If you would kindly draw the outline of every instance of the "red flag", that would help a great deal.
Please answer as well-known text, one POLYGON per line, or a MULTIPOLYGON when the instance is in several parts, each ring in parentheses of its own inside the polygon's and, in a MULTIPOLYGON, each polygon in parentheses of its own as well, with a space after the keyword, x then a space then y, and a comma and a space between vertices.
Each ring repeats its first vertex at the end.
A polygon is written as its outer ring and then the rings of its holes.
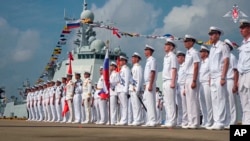
POLYGON ((74 59, 73 56, 71 52, 70 51, 68 55, 69 63, 68 74, 72 74, 72 68, 71 61, 75 60, 74 59))
POLYGON ((66 100, 65 99, 64 107, 62 113, 63 118, 69 110, 68 104, 66 100))
POLYGON ((118 56, 116 60, 117 67, 116 72, 120 72, 120 57, 118 56))
POLYGON ((116 28, 112 29, 113 33, 114 36, 115 34, 118 38, 122 38, 121 37, 118 32, 118 29, 114 29, 116 28))

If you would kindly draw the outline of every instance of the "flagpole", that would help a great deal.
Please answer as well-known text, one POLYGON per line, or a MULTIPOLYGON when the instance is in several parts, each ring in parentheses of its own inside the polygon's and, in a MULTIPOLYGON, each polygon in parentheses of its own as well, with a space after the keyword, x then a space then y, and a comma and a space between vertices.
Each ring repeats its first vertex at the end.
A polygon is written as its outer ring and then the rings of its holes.
MULTIPOLYGON (((109 125, 111 125, 111 114, 110 110, 111 112, 110 103, 110 89, 108 89, 109 96, 108 99, 109 113, 109 125)), ((106 48, 109 53, 109 40, 107 40, 106 43, 106 48)), ((108 69, 109 75, 110 77, 110 72, 108 69)), ((109 55, 109 54, 108 53, 108 55, 109 55)), ((110 84, 110 81, 109 82, 110 84)))

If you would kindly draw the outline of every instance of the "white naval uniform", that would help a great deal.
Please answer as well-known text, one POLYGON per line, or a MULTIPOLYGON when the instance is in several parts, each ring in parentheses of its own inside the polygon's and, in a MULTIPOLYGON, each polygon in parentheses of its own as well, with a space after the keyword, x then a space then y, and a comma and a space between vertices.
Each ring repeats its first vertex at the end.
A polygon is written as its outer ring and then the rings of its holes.
POLYGON ((28 120, 29 122, 32 118, 31 109, 31 92, 29 92, 26 98, 27 104, 28 116, 28 120))
POLYGON ((177 85, 178 85, 177 87, 176 102, 177 100, 178 109, 177 114, 180 116, 177 116, 177 125, 180 126, 188 126, 188 119, 187 110, 186 95, 184 95, 185 87, 185 80, 186 80, 185 76, 186 76, 185 72, 186 70, 184 69, 185 63, 184 61, 182 64, 179 64, 178 74, 177 85))
POLYGON ((237 67, 238 67, 239 75, 239 91, 242 107, 243 112, 242 119, 242 124, 245 125, 250 125, 250 78, 249 80, 250 76, 250 38, 247 38, 249 39, 243 41, 241 46, 239 49, 239 59, 237 67))
POLYGON ((35 115, 35 111, 34 104, 35 103, 34 96, 34 92, 31 92, 31 97, 30 95, 31 103, 31 111, 32 119, 30 120, 34 121, 36 117, 35 115))
POLYGON ((146 126, 155 126, 156 124, 156 111, 155 107, 156 103, 155 104, 156 98, 156 94, 155 96, 156 88, 157 70, 156 60, 153 56, 149 56, 151 57, 148 57, 146 63, 144 71, 144 72, 145 90, 143 95, 145 102, 146 103, 144 103, 147 109, 147 114, 146 112, 147 117, 147 121, 146 126), (153 71, 155 72, 155 79, 153 80, 152 89, 153 87, 152 91, 148 91, 148 89, 151 77, 150 78, 152 70, 153 71))
POLYGON ((38 98, 39 92, 37 89, 34 93, 34 105, 35 117, 35 121, 38 121, 39 120, 39 116, 38 105, 38 98))
POLYGON ((209 63, 210 79, 211 77, 210 84, 211 94, 212 98, 213 114, 214 123, 213 127, 224 128, 224 127, 226 123, 226 114, 227 116, 226 109, 226 100, 227 90, 227 86, 226 84, 222 86, 221 86, 220 82, 221 80, 221 76, 223 69, 224 63, 224 59, 229 58, 230 54, 229 48, 224 42, 220 41, 219 40, 216 44, 211 46, 209 57, 209 63))
POLYGON ((43 107, 44 118, 43 121, 46 121, 48 119, 48 115, 46 109, 46 107, 47 103, 46 105, 47 99, 46 95, 47 97, 47 88, 44 88, 43 91, 43 97, 42 101, 43 107))
POLYGON ((117 90, 118 97, 120 101, 121 111, 121 118, 119 123, 117 124, 124 125, 128 124, 128 91, 129 83, 131 75, 131 72, 128 66, 127 65, 123 65, 121 68, 121 69, 119 73, 119 77, 120 79, 118 84, 117 85, 116 92, 117 90))
MULTIPOLYGON (((61 108, 63 112, 65 104, 66 98, 66 84, 61 83, 63 84, 61 84, 62 89, 62 93, 61 104, 61 108)), ((66 113, 65 114, 63 117, 62 121, 60 122, 65 123, 67 120, 69 115, 68 112, 66 113)))
POLYGON ((37 108, 38 106, 39 118, 39 119, 37 120, 42 121, 44 117, 43 116, 43 100, 42 102, 43 98, 43 90, 39 90, 38 97, 38 101, 37 106, 38 104, 37 108))
POLYGON ((201 111, 203 116, 202 121, 202 126, 207 127, 211 126, 213 123, 213 114, 212 101, 210 88, 209 81, 210 77, 209 72, 209 59, 207 58, 203 60, 201 60, 199 74, 199 80, 200 84, 199 91, 199 100, 201 111))
MULTIPOLYGON (((192 89, 191 87, 192 81, 193 83, 194 67, 194 63, 200 63, 199 53, 193 48, 193 47, 188 50, 187 50, 185 58, 185 64, 184 69, 186 73, 185 79, 186 77, 185 84, 185 95, 187 106, 188 122, 188 126, 192 128, 192 127, 196 128, 199 126, 200 122, 200 118, 198 94, 199 84, 198 80, 197 80, 196 84, 196 88, 192 89)), ((199 67, 201 66, 199 65, 198 65, 199 67)), ((198 79, 200 78, 196 78, 198 79)))
POLYGON ((56 88, 57 87, 54 86, 50 87, 50 94, 49 92, 50 100, 50 105, 52 117, 51 122, 52 122, 56 121, 57 117, 56 117, 55 102, 55 92, 56 88))
POLYGON ((46 102, 46 106, 47 120, 45 121, 50 121, 52 118, 50 106, 50 94, 49 96, 50 92, 50 88, 52 87, 47 87, 46 90, 46 94, 45 98, 46 102))
POLYGON ((157 92, 156 93, 156 124, 160 125, 161 123, 162 125, 162 112, 163 114, 162 110, 163 112, 163 107, 158 107, 161 105, 163 106, 163 96, 161 92, 159 91, 157 92), (158 105, 159 103, 160 105, 158 105))
MULTIPOLYGON (((164 102, 164 106, 167 112, 166 113, 166 118, 165 125, 168 126, 176 126, 177 122, 176 107, 176 98, 175 100, 176 94, 176 88, 177 87, 173 88, 170 87, 172 79, 172 73, 173 69, 176 69, 177 71, 177 60, 176 56, 173 52, 169 52, 164 56, 163 69, 162 74, 163 84, 162 89, 163 87, 162 93, 163 91, 164 102)), ((176 84, 176 81, 175 82, 176 84)))
POLYGON ((237 120, 237 115, 236 98, 236 93, 233 93, 232 88, 233 90, 234 82, 234 71, 237 70, 237 60, 235 56, 231 53, 230 52, 229 68, 228 67, 227 78, 227 99, 226 112, 231 114, 227 114, 227 117, 226 126, 228 126, 236 124, 237 120))
POLYGON ((75 117, 74 115, 75 118, 74 123, 80 123, 82 120, 82 83, 83 83, 81 79, 80 79, 76 81, 74 87, 75 87, 74 90, 73 103, 74 113, 75 117))
POLYGON ((100 98, 98 94, 100 91, 101 90, 95 90, 94 97, 94 106, 93 104, 94 108, 93 107, 94 111, 93 112, 96 118, 96 122, 94 123, 99 124, 100 120, 100 113, 99 100, 100 98))
POLYGON ((80 112, 84 113, 82 114, 82 118, 86 117, 85 118, 84 123, 90 123, 91 121, 91 111, 92 113, 91 108, 92 96, 91 92, 92 90, 92 86, 91 79, 89 78, 85 78, 83 79, 82 92, 82 100, 84 104, 84 105, 85 106, 81 107, 85 109, 80 112), (88 100, 89 98, 89 102, 88 100))
MULTIPOLYGON (((100 114, 100 119, 98 123, 99 124, 104 124, 108 121, 107 112, 107 100, 101 99, 99 96, 98 102, 98 106, 100 114)), ((104 87, 104 80, 103 75, 101 75, 98 81, 97 86, 97 92, 96 90, 97 95, 99 95, 101 91, 104 87)))
POLYGON ((141 120, 142 113, 141 104, 139 98, 140 94, 142 90, 142 82, 143 84, 142 76, 143 74, 141 65, 139 63, 135 63, 137 64, 134 64, 131 71, 132 71, 132 73, 131 80, 129 85, 130 97, 132 107, 132 111, 133 119, 134 120, 132 124, 134 125, 138 125, 142 124, 142 118, 141 120))
POLYGON ((111 72, 110 77, 110 111, 111 121, 111 125, 113 125, 117 123, 117 118, 118 120, 117 115, 118 109, 117 98, 117 94, 116 89, 115 91, 117 85, 119 82, 119 75, 115 70, 111 72))
POLYGON ((55 105, 57 117, 57 121, 55 122, 60 122, 62 119, 62 115, 61 117, 62 113, 62 108, 61 103, 62 105, 61 99, 63 90, 62 86, 56 86, 55 95, 55 105))
POLYGON ((67 82, 66 87, 66 98, 65 98, 67 102, 69 109, 69 118, 67 122, 67 123, 71 123, 72 122, 74 117, 73 118, 74 114, 73 107, 72 99, 73 101, 74 86, 74 82, 71 80, 67 82))

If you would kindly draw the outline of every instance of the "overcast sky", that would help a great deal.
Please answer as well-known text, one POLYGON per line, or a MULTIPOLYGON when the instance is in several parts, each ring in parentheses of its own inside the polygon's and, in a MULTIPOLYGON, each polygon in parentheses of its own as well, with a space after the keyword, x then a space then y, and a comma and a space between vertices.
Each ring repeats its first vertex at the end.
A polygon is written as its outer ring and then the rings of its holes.
MULTIPOLYGON (((66 14, 71 17, 79 18, 82 11, 83 0, 52 0, 48 1, 40 0, 11 0, 2 2, 1 1, 0 10, 0 87, 5 86, 8 97, 17 94, 17 88, 21 86, 23 81, 28 78, 33 84, 41 74, 50 57, 51 53, 57 42, 61 31, 65 24, 63 17, 64 7, 66 10, 66 14)), ((87 0, 89 9, 93 11, 95 15, 95 21, 111 21, 115 23, 114 26, 118 27, 121 31, 133 32, 152 35, 161 35, 169 33, 182 38, 186 34, 190 34, 201 40, 208 41, 208 31, 210 26, 216 26, 220 27, 224 30, 225 34, 222 39, 227 38, 240 44, 242 39, 239 33, 238 23, 235 24, 230 18, 222 18, 223 15, 232 9, 233 4, 238 4, 240 9, 250 17, 249 0, 156 0, 87 0)), ((110 40, 112 48, 120 46, 123 51, 129 56, 134 52, 139 52, 143 57, 143 50, 146 43, 156 48, 156 52, 154 54, 158 61, 158 70, 161 71, 162 67, 162 59, 164 56, 163 48, 164 40, 160 40, 140 38, 123 37, 119 39, 115 36, 111 35, 110 31, 96 28, 97 34, 97 38, 104 40, 110 40)), ((67 57, 66 52, 70 50, 72 46, 72 42, 68 42, 64 48, 59 60, 67 57)), ((183 43, 178 42, 178 50, 186 51, 183 47, 183 43)), ((146 63, 143 60, 142 64, 146 63)))

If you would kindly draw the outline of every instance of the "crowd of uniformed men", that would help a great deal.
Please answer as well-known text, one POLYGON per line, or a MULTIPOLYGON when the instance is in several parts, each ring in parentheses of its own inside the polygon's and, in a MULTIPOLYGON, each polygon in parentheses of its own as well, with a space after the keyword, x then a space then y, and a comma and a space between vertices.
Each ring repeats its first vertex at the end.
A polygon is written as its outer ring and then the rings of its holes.
POLYGON ((117 65, 114 61, 110 63, 110 99, 102 99, 99 94, 104 89, 104 81, 102 73, 102 66, 100 69, 100 78, 94 86, 90 79, 90 72, 85 71, 82 79, 80 73, 75 73, 75 82, 72 81, 72 74, 69 74, 56 82, 52 81, 39 85, 27 90, 27 107, 29 114, 28 121, 37 121, 86 124, 90 123, 101 124, 140 126, 146 126, 153 127, 159 125, 162 127, 171 128, 179 127, 190 129, 202 128, 219 130, 229 128, 237 122, 237 113, 243 117, 239 120, 244 124, 250 124, 250 22, 243 19, 240 23, 240 32, 243 38, 242 45, 238 48, 239 56, 239 61, 232 53, 234 45, 227 39, 223 41, 220 39, 223 34, 223 30, 217 27, 210 27, 208 35, 212 44, 210 48, 202 45, 198 51, 193 47, 196 41, 194 37, 190 35, 185 35, 184 42, 184 46, 187 50, 186 53, 180 51, 174 52, 176 49, 176 44, 173 40, 167 39, 164 48, 166 54, 163 59, 162 81, 162 94, 156 86, 157 67, 156 60, 153 55, 155 49, 152 46, 146 45, 144 50, 145 57, 147 58, 144 71, 140 65, 141 55, 135 52, 132 56, 131 61, 133 65, 131 69, 127 66, 128 58, 124 56, 120 56, 120 62, 121 70, 117 72, 117 65), (63 107, 66 100, 69 107, 69 112, 62 116, 63 107), (237 112, 236 101, 236 96, 240 97, 241 110, 237 112), (202 115, 202 121, 200 121, 200 112, 202 115))

